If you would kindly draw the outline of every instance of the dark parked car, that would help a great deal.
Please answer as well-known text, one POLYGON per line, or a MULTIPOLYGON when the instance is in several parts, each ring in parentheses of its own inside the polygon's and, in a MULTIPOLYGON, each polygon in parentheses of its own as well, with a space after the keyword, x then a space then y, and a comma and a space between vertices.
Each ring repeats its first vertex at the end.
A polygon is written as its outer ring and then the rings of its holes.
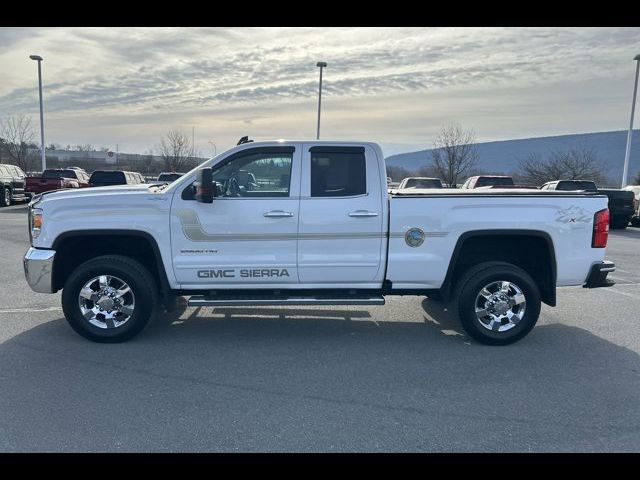
POLYGON ((163 172, 158 175, 157 181, 168 182, 172 182, 184 175, 184 173, 170 172, 163 172))
POLYGON ((594 181, 582 180, 559 180, 545 183, 541 188, 543 190, 554 190, 573 191, 578 190, 594 192, 605 194, 609 198, 608 206, 610 214, 610 227, 614 229, 623 229, 627 227, 635 212, 635 198, 634 191, 614 189, 599 189, 594 181))
POLYGON ((29 200, 30 196, 25 193, 25 173, 17 166, 6 164, 0 164, 0 207, 9 205, 13 202, 23 200, 29 200))
POLYGON ((89 182, 90 187, 110 186, 117 185, 132 185, 146 183, 145 178, 140 174, 141 173, 117 170, 96 170, 91 175, 89 182))

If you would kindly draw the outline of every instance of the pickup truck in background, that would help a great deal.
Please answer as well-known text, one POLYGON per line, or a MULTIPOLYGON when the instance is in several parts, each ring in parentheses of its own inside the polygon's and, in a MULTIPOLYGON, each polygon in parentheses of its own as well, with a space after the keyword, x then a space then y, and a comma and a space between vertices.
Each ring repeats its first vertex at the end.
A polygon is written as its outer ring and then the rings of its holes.
POLYGON ((425 177, 407 177, 402 180, 397 188, 399 189, 414 188, 445 188, 441 180, 437 178, 425 177))
POLYGON ((38 177, 27 177, 25 190, 30 194, 34 195, 54 190, 65 189, 88 187, 88 175, 84 171, 77 169, 47 169, 38 177))
POLYGON ((460 188, 463 189, 473 189, 483 187, 512 187, 515 185, 512 176, 486 175, 481 175, 479 176, 473 176, 468 178, 460 188))
POLYGON ((98 187, 122 185, 134 185, 146 183, 145 179, 140 173, 120 170, 97 170, 91 173, 89 180, 89 187, 98 187))
POLYGON ((636 209, 634 193, 626 190, 612 189, 599 189, 594 181, 582 180, 558 180, 545 183, 540 190, 571 191, 584 191, 605 194, 608 198, 608 206, 610 214, 610 225, 612 229, 625 229, 634 215, 636 209))
POLYGON ((0 207, 8 206, 17 201, 28 201, 29 197, 25 192, 25 180, 26 176, 22 169, 17 166, 8 164, 0 164, 0 207))
POLYGON ((28 217, 31 246, 23 259, 27 282, 35 292, 52 293, 62 290, 62 307, 69 324, 79 334, 96 342, 121 342, 136 336, 158 311, 175 309, 178 296, 187 296, 190 306, 340 305, 384 305, 386 295, 425 296, 452 304, 466 332, 480 343, 506 345, 523 338, 536 325, 542 303, 556 305, 556 287, 578 285, 590 288, 608 286, 607 276, 616 266, 604 259, 608 233, 607 197, 596 192, 578 192, 502 189, 483 190, 431 189, 387 190, 386 166, 380 147, 372 142, 283 141, 243 143, 213 158, 168 185, 132 185, 47 192, 31 200, 28 217))

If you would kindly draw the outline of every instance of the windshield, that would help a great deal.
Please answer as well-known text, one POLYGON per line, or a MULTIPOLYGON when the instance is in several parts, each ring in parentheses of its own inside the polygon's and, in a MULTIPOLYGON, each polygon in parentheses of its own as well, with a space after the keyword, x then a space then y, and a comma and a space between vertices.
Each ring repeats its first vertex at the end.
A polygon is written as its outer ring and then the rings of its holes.
POLYGON ((579 190, 596 191, 597 188, 594 182, 588 181, 562 181, 557 184, 556 190, 570 191, 575 190, 579 190))
POLYGON ((69 170, 44 170, 42 177, 44 179, 50 179, 71 178, 76 178, 76 172, 69 170))
POLYGON ((477 180, 476 187, 491 186, 513 186, 514 184, 512 177, 482 177, 477 180))
POLYGON ((405 188, 442 188, 442 184, 440 180, 436 179, 419 179, 413 178, 415 179, 408 179, 405 185, 405 188))
POLYGON ((91 175, 90 182, 93 183, 111 183, 115 184, 122 183, 122 184, 126 183, 124 173, 120 171, 96 171, 91 175))

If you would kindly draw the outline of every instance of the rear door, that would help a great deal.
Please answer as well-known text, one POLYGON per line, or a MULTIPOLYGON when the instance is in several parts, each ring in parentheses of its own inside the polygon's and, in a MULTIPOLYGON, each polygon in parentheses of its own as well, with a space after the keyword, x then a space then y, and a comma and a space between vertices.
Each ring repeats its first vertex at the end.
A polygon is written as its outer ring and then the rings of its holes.
POLYGON ((383 203, 386 199, 386 192, 381 191, 382 180, 380 176, 379 161, 374 150, 368 146, 318 146, 304 145, 303 149, 300 209, 300 218, 298 230, 298 270, 301 283, 315 288, 330 284, 338 289, 342 286, 359 286, 363 288, 375 288, 380 286, 384 272, 381 264, 385 235, 383 231, 383 203))

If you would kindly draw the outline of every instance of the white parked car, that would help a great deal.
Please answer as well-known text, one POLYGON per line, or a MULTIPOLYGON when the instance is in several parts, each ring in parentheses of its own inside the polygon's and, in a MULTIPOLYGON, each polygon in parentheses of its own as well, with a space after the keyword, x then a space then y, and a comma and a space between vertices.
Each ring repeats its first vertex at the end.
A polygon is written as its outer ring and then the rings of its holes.
POLYGON ((607 197, 596 193, 507 189, 409 191, 387 192, 386 170, 381 148, 373 143, 314 141, 276 141, 241 144, 210 160, 168 185, 132 185, 49 192, 34 197, 28 210, 31 246, 24 258, 25 275, 33 291, 51 293, 62 290, 62 307, 69 323, 79 334, 97 342, 121 342, 138 334, 158 310, 174 308, 177 296, 188 296, 191 306, 257 305, 383 305, 386 295, 427 296, 455 303, 463 327, 474 339, 487 344, 510 344, 524 337, 537 322, 542 303, 556 305, 556 287, 575 285, 594 287, 607 285, 606 275, 616 268, 604 259, 608 232, 607 197))

